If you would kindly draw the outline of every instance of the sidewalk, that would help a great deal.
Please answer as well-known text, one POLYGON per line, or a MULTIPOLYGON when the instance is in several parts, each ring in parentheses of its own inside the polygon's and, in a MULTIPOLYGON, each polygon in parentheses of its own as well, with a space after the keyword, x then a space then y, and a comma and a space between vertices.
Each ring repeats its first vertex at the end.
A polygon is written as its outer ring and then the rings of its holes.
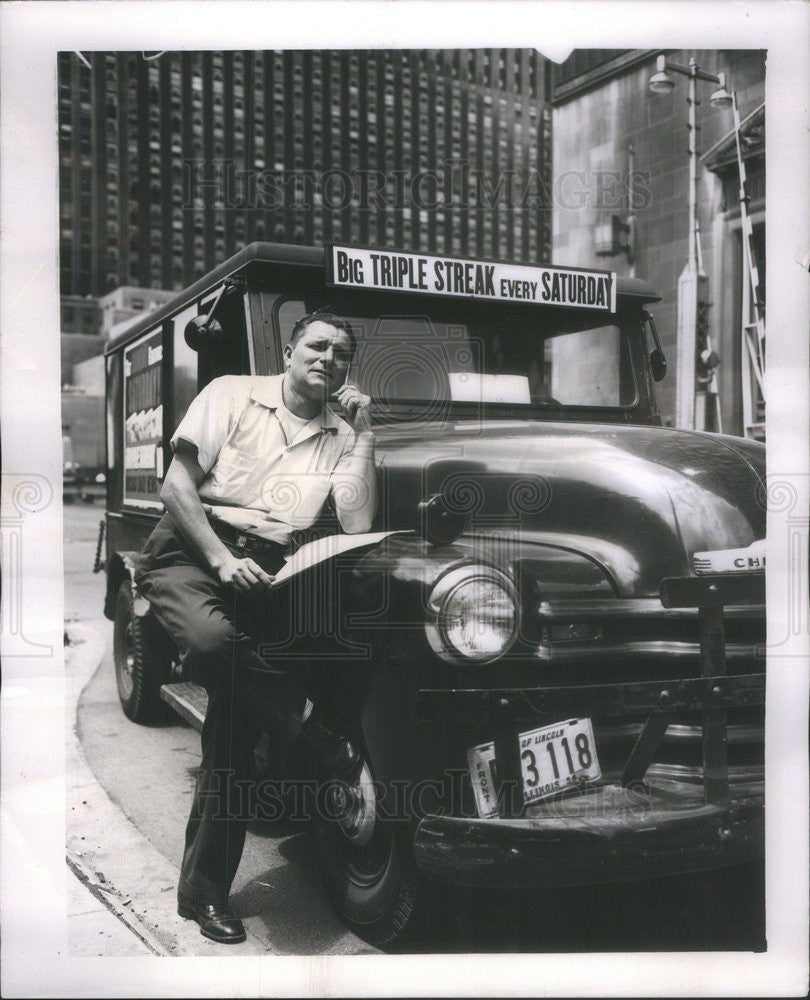
MULTIPOLYGON (((78 836, 69 819, 66 852, 67 877, 66 888, 68 944, 71 954, 77 956, 139 956, 169 953, 133 913, 126 911, 132 902, 119 894, 101 871, 95 871, 84 837, 78 836)), ((72 642, 66 648, 66 807, 69 813, 75 809, 75 803, 92 804, 91 793, 105 823, 110 823, 112 807, 94 780, 85 761, 75 728, 78 700, 84 687, 97 668, 105 649, 104 637, 91 628, 71 621, 67 628, 72 642)))
MULTIPOLYGON (((71 955, 95 956, 100 955, 216 955, 222 948, 200 935, 197 925, 178 916, 176 910, 176 868, 146 839, 109 798, 88 765, 76 730, 77 704, 83 690, 105 656, 106 636, 86 622, 68 622, 70 645, 66 646, 66 783, 68 911, 68 944, 71 955)), ((273 950, 249 933, 247 942, 231 947, 229 954, 265 954, 273 950)))
POLYGON ((156 954, 129 926, 121 921, 110 908, 99 900, 74 869, 67 882, 67 906, 68 938, 71 954, 76 957, 111 956, 139 956, 156 954))

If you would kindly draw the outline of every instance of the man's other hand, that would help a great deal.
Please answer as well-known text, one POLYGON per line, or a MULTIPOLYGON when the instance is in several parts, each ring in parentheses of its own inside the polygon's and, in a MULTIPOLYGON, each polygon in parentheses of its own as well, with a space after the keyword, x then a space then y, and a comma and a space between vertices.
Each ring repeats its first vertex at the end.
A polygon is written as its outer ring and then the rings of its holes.
POLYGON ((370 413, 370 397, 364 394, 355 386, 351 384, 345 384, 336 391, 335 397, 342 407, 349 423, 357 434, 370 432, 372 428, 370 413))
POLYGON ((247 592, 259 586, 271 587, 275 578, 267 573, 254 561, 248 557, 242 558, 237 557, 228 552, 220 564, 213 567, 220 582, 241 592, 247 592))

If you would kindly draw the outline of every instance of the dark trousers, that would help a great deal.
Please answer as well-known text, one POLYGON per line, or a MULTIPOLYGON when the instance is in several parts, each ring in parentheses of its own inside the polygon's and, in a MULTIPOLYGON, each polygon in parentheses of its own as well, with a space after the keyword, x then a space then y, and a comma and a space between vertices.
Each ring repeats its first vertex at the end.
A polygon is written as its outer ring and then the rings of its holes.
MULTIPOLYGON (((149 600, 154 614, 184 653, 193 678, 206 687, 209 703, 201 736, 202 758, 187 826, 179 890, 184 897, 199 903, 223 903, 227 898, 243 851, 248 814, 246 791, 255 777, 254 749, 261 731, 290 737, 299 729, 306 698, 300 684, 289 673, 274 669, 256 650, 264 622, 274 611, 273 595, 263 591, 245 596, 221 585, 185 542, 169 515, 164 515, 145 545, 145 567, 135 576, 138 589, 149 600)), ((276 557, 255 558, 269 573, 278 568, 282 560, 280 547, 276 557)))

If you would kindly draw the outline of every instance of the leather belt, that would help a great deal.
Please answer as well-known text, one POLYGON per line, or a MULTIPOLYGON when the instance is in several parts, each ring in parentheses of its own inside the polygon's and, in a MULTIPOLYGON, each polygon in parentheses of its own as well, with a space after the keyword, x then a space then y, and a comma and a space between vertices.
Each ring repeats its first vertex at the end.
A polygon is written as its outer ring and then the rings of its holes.
POLYGON ((257 555, 281 564, 285 560, 286 547, 279 543, 244 532, 235 527, 217 519, 209 518, 209 523, 219 538, 238 554, 244 554, 257 555))

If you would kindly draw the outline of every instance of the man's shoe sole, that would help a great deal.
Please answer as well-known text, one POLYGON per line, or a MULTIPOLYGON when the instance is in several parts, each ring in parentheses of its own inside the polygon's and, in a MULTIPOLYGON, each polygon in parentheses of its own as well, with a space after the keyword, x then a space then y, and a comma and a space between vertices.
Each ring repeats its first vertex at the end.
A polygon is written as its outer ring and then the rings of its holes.
POLYGON ((200 933, 207 938, 212 940, 217 943, 232 944, 243 943, 246 939, 246 933, 244 930, 241 935, 218 936, 206 930, 201 926, 194 910, 178 903, 178 915, 186 919, 194 920, 200 927, 200 933))

